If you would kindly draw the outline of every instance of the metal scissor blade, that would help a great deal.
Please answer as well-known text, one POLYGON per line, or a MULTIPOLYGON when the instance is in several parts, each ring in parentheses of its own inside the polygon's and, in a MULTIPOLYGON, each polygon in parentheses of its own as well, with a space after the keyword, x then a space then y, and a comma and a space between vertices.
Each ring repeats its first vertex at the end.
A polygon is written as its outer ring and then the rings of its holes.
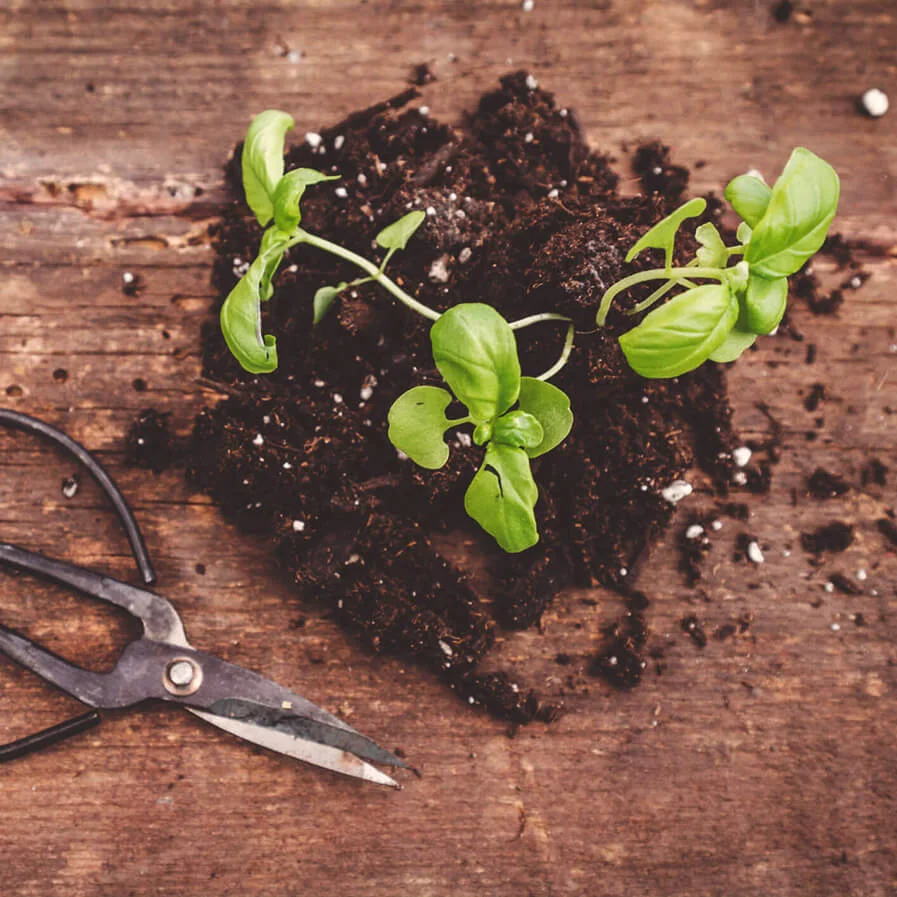
POLYGON ((191 707, 186 707, 190 711, 211 724, 243 739, 269 749, 320 767, 377 784, 386 785, 396 788, 401 787, 392 778, 345 750, 306 740, 276 729, 259 726, 250 722, 221 716, 191 707))

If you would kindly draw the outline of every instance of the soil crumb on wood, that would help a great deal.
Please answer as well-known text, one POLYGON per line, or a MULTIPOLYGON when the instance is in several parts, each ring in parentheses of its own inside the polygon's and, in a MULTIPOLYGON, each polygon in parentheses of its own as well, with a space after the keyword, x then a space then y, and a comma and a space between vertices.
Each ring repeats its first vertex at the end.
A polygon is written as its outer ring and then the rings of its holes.
POLYGON ((819 554, 823 552, 841 552, 847 549, 853 541, 854 535, 853 527, 841 521, 836 521, 818 528, 813 533, 801 533, 801 546, 809 553, 819 554))
MULTIPOLYGON (((656 252, 627 265, 623 256, 640 235, 682 201, 689 171, 671 162, 669 149, 658 142, 637 149, 634 162, 646 194, 623 198, 607 157, 587 147, 575 114, 519 71, 485 94, 460 130, 406 105, 419 95, 415 88, 319 131, 321 142, 301 142, 287 152, 286 171, 305 166, 342 175, 341 182, 310 187, 303 200, 303 227, 369 257, 374 234, 414 208, 427 212, 425 222, 388 270, 409 292, 437 311, 471 300, 490 303, 509 320, 551 310, 572 317, 579 332, 571 362, 553 381, 570 395, 576 418, 572 434, 559 448, 533 463, 540 494, 536 512, 542 541, 521 555, 505 555, 463 514, 463 494, 481 459, 466 427, 446 435, 452 453, 445 468, 431 473, 401 459, 387 439, 386 415, 393 401, 410 386, 441 383, 430 353, 429 325, 369 283, 345 293, 321 324, 312 328, 312 299, 317 288, 356 276, 343 261, 304 246, 290 250, 274 280, 275 297, 264 306, 264 332, 277 334, 280 368, 263 378, 243 372, 225 347, 215 315, 204 331, 204 373, 230 395, 196 420, 188 471, 194 484, 215 498, 230 521, 269 540, 284 571, 305 599, 321 602, 373 650, 410 657, 440 672, 462 697, 512 721, 553 718, 557 711, 522 683, 478 670, 500 627, 532 627, 564 586, 604 584, 621 594, 604 609, 603 641, 591 671, 619 688, 635 686, 647 665, 647 598, 627 585, 640 555, 670 520, 674 509, 663 490, 697 464, 723 496, 732 484, 734 439, 724 368, 711 364, 671 381, 644 381, 629 369, 616 339, 632 322, 622 312, 647 294, 636 290, 611 313, 606 329, 595 331, 594 315, 603 292, 623 274, 657 265, 656 252), (487 557, 492 586, 483 595, 430 538, 444 532, 458 533, 487 557)), ((214 282, 223 300, 258 249, 261 231, 242 199, 239 146, 226 170, 234 198, 215 234, 214 282)), ((564 333, 546 324, 519 333, 523 372, 545 371, 558 357, 564 333)), ((746 484, 755 491, 769 488, 766 462, 746 484)), ((720 203, 711 197, 704 219, 718 221, 720 203)), ((694 241, 685 237, 680 252, 694 252, 694 241)), ((802 289, 814 296, 809 274, 802 289)))

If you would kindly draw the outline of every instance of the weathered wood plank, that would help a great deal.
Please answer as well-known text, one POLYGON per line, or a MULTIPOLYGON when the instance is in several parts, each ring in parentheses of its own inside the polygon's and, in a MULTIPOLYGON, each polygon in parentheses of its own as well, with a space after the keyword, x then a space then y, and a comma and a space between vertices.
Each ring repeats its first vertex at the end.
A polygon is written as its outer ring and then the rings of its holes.
MULTIPOLYGON (((862 88, 894 85, 897 21, 888 3, 838 0, 810 4, 811 19, 776 25, 765 2, 537 2, 530 14, 514 2, 436 3, 277 2, 127 3, 69 0, 65 3, 11 4, 0 11, 0 243, 0 395, 8 405, 45 416, 100 452, 138 512, 159 571, 159 591, 174 599, 196 644, 299 689, 389 746, 402 747, 425 774, 398 795, 365 788, 245 746, 175 709, 122 713, 77 741, 5 768, 0 779, 0 889, 8 894, 659 894, 889 894, 897 890, 897 780, 892 747, 897 705, 897 557, 873 524, 895 501, 893 481, 824 503, 789 496, 819 463, 857 485, 871 453, 897 470, 892 410, 897 406, 892 295, 897 284, 897 116, 866 121, 852 107, 862 88), (623 144, 658 135, 695 171, 695 189, 716 189, 749 165, 774 172, 795 142, 808 145, 837 165, 845 186, 839 228, 878 246, 870 281, 831 319, 796 311, 805 344, 770 338, 731 377, 739 424, 751 435, 768 429, 754 404, 761 395, 782 425, 785 451, 769 496, 752 500, 749 521, 724 520, 697 593, 676 573, 675 528, 655 549, 639 580, 654 600, 649 619, 665 665, 632 694, 614 693, 586 674, 601 625, 615 616, 619 598, 601 590, 571 591, 546 615, 542 632, 504 633, 492 663, 565 700, 570 713, 553 726, 534 725, 509 738, 506 727, 461 705, 433 676, 368 654, 313 604, 301 604, 253 537, 238 534, 173 470, 159 476, 122 467, 122 438, 133 413, 149 404, 171 412, 179 434, 214 395, 200 388, 196 343, 211 295, 207 231, 223 198, 220 165, 254 111, 276 104, 296 115, 298 136, 399 90, 413 65, 426 59, 440 78, 423 92, 436 115, 454 121, 508 68, 527 66, 578 113, 593 142, 627 160, 623 144), (855 544, 811 572, 798 536, 830 518, 855 523, 855 544), (767 557, 762 567, 732 561, 732 544, 739 531, 758 537, 767 557), (868 571, 862 596, 825 592, 829 574, 868 571), (755 619, 746 636, 718 641, 712 632, 749 610, 755 619), (711 638, 701 651, 679 628, 686 611, 698 615, 711 638), (828 391, 817 412, 805 411, 799 390, 818 380, 828 391), (121 273, 140 272, 147 286, 137 299, 121 294, 121 273), (803 364, 807 341, 819 347, 815 367, 803 364), (812 443, 804 437, 821 415, 825 423, 812 443)), ((19 434, 0 433, 0 527, 1 537, 131 578, 125 538, 90 482, 68 501, 58 487, 72 465, 19 434)), ((3 579, 1 618, 82 664, 108 666, 129 636, 127 620, 64 591, 19 577, 3 579)), ((49 724, 74 711, 74 704, 17 667, 0 660, 0 740, 49 724)), ((691 507, 710 504, 699 488, 691 507)))

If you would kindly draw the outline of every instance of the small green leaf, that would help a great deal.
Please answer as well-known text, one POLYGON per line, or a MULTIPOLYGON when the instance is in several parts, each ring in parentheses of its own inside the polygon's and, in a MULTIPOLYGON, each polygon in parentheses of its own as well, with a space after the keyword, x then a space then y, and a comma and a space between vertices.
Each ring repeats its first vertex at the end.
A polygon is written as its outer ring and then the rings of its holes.
POLYGON ((794 150, 783 172, 774 185, 768 207, 761 220, 755 225, 745 257, 754 273, 770 278, 787 276, 796 272, 822 245, 838 205, 840 186, 838 175, 831 166, 808 150, 800 147, 794 150))
POLYGON ((524 449, 528 451, 538 446, 544 440, 544 432, 540 423, 533 415, 521 410, 509 411, 497 419, 494 424, 492 440, 498 443, 524 449))
POLYGON ((474 422, 490 421, 506 411, 517 399, 520 387, 520 367, 514 333, 507 321, 491 306, 480 303, 464 303, 451 308, 434 323, 430 333, 436 366, 456 397, 467 407, 474 422))
POLYGON ((408 390, 395 401, 388 412, 388 437, 393 445, 417 464, 428 469, 439 469, 445 464, 449 456, 449 449, 443 438, 443 434, 453 424, 445 417, 445 410, 452 401, 452 396, 445 389, 429 386, 419 386, 408 390))
POLYGON ((760 179, 752 175, 745 174, 737 177, 730 181, 725 190, 725 196, 736 212, 750 228, 754 228, 764 215, 769 204, 772 192, 769 186, 760 179))
POLYGON ((736 326, 729 332, 721 345, 709 355, 710 360, 720 363, 726 363, 734 361, 756 341, 757 334, 745 331, 736 326))
POLYGON ((403 250, 410 239, 426 218, 424 211, 417 210, 408 213, 378 233, 375 239, 381 247, 391 250, 403 250))
POLYGON ((696 254, 699 264, 704 267, 724 268, 728 261, 728 254, 724 243, 716 227, 711 223, 707 222, 699 226, 695 232, 695 237, 700 246, 696 254))
POLYGON ((492 439, 493 433, 493 421, 485 421, 476 425, 472 438, 474 443, 479 446, 483 446, 492 439))
POLYGON ((260 253, 226 299, 219 314, 222 333, 231 352, 244 369, 251 373, 270 373, 277 368, 276 338, 272 335, 262 335, 260 302, 269 297, 263 295, 263 283, 267 282, 270 290, 270 266, 272 257, 280 258, 275 247, 270 253, 260 253))
POLYGON ((534 416, 543 428, 543 439, 538 445, 526 450, 530 458, 535 458, 553 449, 566 438, 572 428, 573 417, 568 396, 553 384, 529 377, 521 377, 519 400, 519 408, 534 416))
POLYGON ((619 342, 629 363, 636 372, 647 378, 665 378, 676 377, 699 366, 721 345, 736 322, 739 308, 737 300, 727 285, 707 284, 686 291, 652 312, 635 328, 620 337, 619 342))
POLYGON ((666 254, 666 263, 668 267, 671 263, 674 243, 678 229, 685 220, 701 215, 706 210, 706 201, 702 198, 695 198, 686 203, 656 224, 640 238, 627 254, 625 262, 630 262, 644 250, 650 248, 663 249, 666 254))
POLYGON ((751 273, 745 295, 743 329, 756 334, 768 334, 778 326, 786 310, 788 294, 788 281, 786 277, 770 279, 751 273))
POLYGON ((314 295, 313 306, 314 312, 313 325, 317 325, 326 315, 335 300, 347 286, 347 282, 342 282, 335 286, 325 286, 318 289, 314 295))
POLYGON ((739 293, 745 290, 747 286, 750 274, 750 269, 748 265, 745 261, 740 261, 735 265, 725 269, 725 275, 730 288, 734 293, 739 293))
POLYGON ((750 241, 752 233, 752 229, 746 222, 742 221, 738 226, 736 233, 736 238, 739 244, 746 246, 750 241))
POLYGON ((539 537, 533 509, 538 499, 538 487, 533 479, 527 454, 523 449, 490 441, 481 468, 474 477, 465 495, 465 510, 487 532, 492 535, 503 550, 510 553, 520 552, 536 544, 539 537))
POLYGON ((284 140, 286 132, 294 127, 294 119, 286 113, 278 110, 266 110, 255 117, 249 127, 242 151, 242 177, 247 203, 255 214, 260 225, 266 226, 273 216, 273 197, 275 189, 283 174, 284 162, 284 140))
POLYGON ((301 219, 300 203, 307 186, 326 181, 339 180, 341 176, 337 175, 329 176, 312 169, 299 168, 291 171, 284 175, 277 184, 273 194, 273 212, 276 226, 280 230, 287 233, 292 233, 298 225, 301 219))

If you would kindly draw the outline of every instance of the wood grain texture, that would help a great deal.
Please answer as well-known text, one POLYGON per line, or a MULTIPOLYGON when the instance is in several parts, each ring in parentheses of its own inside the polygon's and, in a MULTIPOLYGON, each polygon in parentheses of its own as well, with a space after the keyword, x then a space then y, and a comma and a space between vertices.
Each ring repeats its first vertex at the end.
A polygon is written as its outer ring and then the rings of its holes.
MULTIPOLYGON (((477 895, 887 895, 897 893, 897 762, 897 558, 873 524, 894 503, 895 295, 897 291, 897 114, 874 122, 855 114, 854 97, 872 84, 896 94, 897 16, 886 0, 809 0, 810 17, 777 25, 765 1, 538 0, 529 14, 516 2, 246 2, 6 2, 0 9, 0 394, 9 406, 46 417, 98 451, 136 507, 157 565, 161 592, 176 601, 193 643, 299 689, 389 747, 402 747, 425 774, 398 794, 366 787, 248 747, 177 710, 156 708, 114 715, 103 727, 71 743, 0 769, 0 893, 7 895, 346 894, 477 895), (149 404, 170 412, 180 433, 213 395, 198 385, 197 337, 211 298, 208 229, 222 200, 221 165, 253 113, 271 105, 291 110, 300 135, 401 89, 413 64, 429 60, 439 80, 423 90, 434 114, 455 122, 505 70, 525 66, 578 113, 594 145, 616 153, 625 172, 626 146, 643 137, 662 137, 694 172, 695 189, 716 189, 748 166, 776 172, 795 143, 809 146, 836 166, 844 180, 839 230, 872 241, 871 279, 832 320, 797 311, 798 325, 819 350, 815 367, 804 365, 805 344, 769 339, 731 375, 738 422, 747 434, 767 428, 754 403, 762 395, 784 427, 785 453, 770 495, 754 501, 749 522, 727 521, 710 557, 701 593, 688 589, 677 573, 672 530, 641 573, 655 639, 665 646, 665 669, 630 694, 616 693, 582 674, 619 599, 602 591, 567 593, 546 616, 543 631, 504 634, 494 663, 555 694, 564 689, 569 713, 553 726, 532 725, 511 738, 503 725, 466 708, 432 677, 395 660, 367 656, 317 608, 299 604, 253 539, 235 533, 175 470, 158 476, 122 467, 122 439, 133 413, 149 404), (789 497, 819 463, 859 484, 861 468, 873 454, 892 469, 891 482, 824 503, 789 497), (832 518, 855 523, 858 538, 848 551, 811 573, 798 534, 832 518), (712 630, 749 610, 755 617, 748 637, 695 647, 678 625, 690 609, 712 630), (847 597, 821 589, 830 572, 868 570, 864 595, 847 597), (767 555, 762 567, 732 562, 737 532, 755 534, 767 555), (823 382, 829 395, 816 413, 805 411, 798 390, 823 382), (147 287, 137 299, 121 294, 121 273, 140 273, 147 287), (804 438, 818 415, 826 419, 818 441, 804 438), (573 656, 573 668, 553 663, 560 649, 573 656)), ((58 488, 72 465, 20 434, 0 433, 1 537, 130 578, 134 574, 124 537, 89 482, 69 501, 58 488)), ((19 577, 2 580, 1 620, 93 669, 110 665, 130 632, 127 620, 70 594, 19 577)), ((75 705, 13 664, 0 660, 0 741, 55 722, 75 705)))

